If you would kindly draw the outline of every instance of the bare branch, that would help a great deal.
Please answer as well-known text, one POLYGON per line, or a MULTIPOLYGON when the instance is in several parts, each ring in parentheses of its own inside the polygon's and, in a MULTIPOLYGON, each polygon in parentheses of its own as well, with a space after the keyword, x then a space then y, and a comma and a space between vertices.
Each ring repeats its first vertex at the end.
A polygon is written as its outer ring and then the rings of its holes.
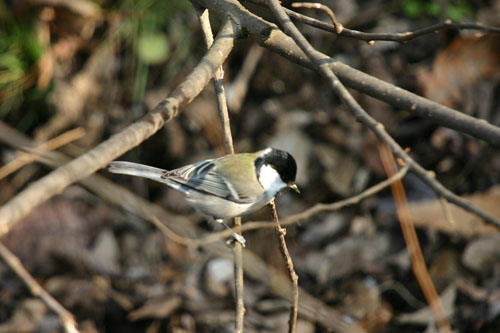
POLYGON ((166 122, 177 116, 184 106, 193 100, 203 89, 213 76, 215 71, 224 61, 233 47, 234 40, 239 32, 237 26, 232 19, 227 19, 222 26, 214 44, 196 67, 176 89, 149 114, 113 136, 85 154, 75 159, 35 182, 0 208, 0 236, 6 233, 17 220, 24 216, 39 204, 47 200, 56 194, 61 192, 69 185, 88 176, 106 165, 110 161, 116 158, 132 148, 138 145, 158 131, 166 122))
POLYGON ((335 26, 295 12, 287 9, 287 13, 293 18, 299 21, 323 30, 339 34, 340 36, 363 40, 368 42, 373 41, 391 41, 401 43, 405 43, 414 39, 430 33, 435 33, 442 30, 457 29, 478 30, 485 34, 492 33, 500 33, 500 28, 482 25, 475 23, 464 23, 447 21, 419 29, 412 32, 392 33, 370 33, 349 29, 344 27, 341 33, 337 33, 335 26))
MULTIPOLYGON (((227 154, 234 154, 233 140, 232 139, 227 105, 225 91, 223 83, 224 72, 222 66, 221 66, 216 69, 213 79, 219 113, 221 119, 224 137, 225 148, 227 154)), ((211 47, 213 43, 213 37, 210 25, 208 10, 196 8, 199 18, 207 48, 211 47)))
MULTIPOLYGON (((458 111, 439 104, 400 88, 334 60, 326 55, 319 53, 324 62, 328 63, 331 69, 345 85, 380 100, 386 102, 392 106, 430 120, 442 126, 482 139, 495 146, 500 146, 500 128, 491 124, 484 120, 474 118, 458 111)), ((284 33, 274 24, 268 22, 248 11, 235 0, 212 1, 204 0, 195 0, 222 18, 224 13, 231 12, 238 20, 242 29, 250 35, 261 45, 293 62, 312 69, 316 68, 306 55, 291 38, 284 33)))
POLYGON ((0 242, 0 256, 5 262, 16 274, 30 290, 33 295, 41 298, 42 300, 50 309, 52 311, 58 315, 60 322, 66 333, 77 333, 79 332, 76 326, 76 322, 73 315, 68 311, 42 287, 24 267, 20 261, 4 244, 0 242))
POLYGON ((30 153, 20 152, 17 158, 8 163, 0 168, 0 180, 6 177, 20 168, 25 165, 33 161, 40 155, 44 152, 48 150, 53 150, 70 142, 79 139, 85 135, 85 130, 80 127, 73 129, 68 131, 48 141, 41 144, 37 147, 33 149, 30 153))
MULTIPOLYGON (((244 303, 244 291, 243 256, 243 244, 235 239, 233 243, 234 265, 235 291, 236 304, 235 319, 235 332, 242 333, 244 328, 244 316, 245 312, 244 303)), ((217 68, 213 79, 217 100, 218 109, 223 131, 226 154, 235 154, 231 130, 226 97, 223 82, 224 73, 222 65, 217 68)), ((196 8, 202 28, 207 48, 211 47, 213 43, 213 37, 209 19, 208 10, 204 9, 196 8)), ((235 227, 241 227, 241 217, 234 217, 234 223, 235 227)))
MULTIPOLYGON (((287 226, 301 222, 305 224, 310 221, 312 217, 323 212, 336 211, 348 206, 356 204, 368 197, 373 195, 389 186, 394 182, 404 177, 409 169, 409 165, 404 165, 395 175, 367 189, 359 194, 343 200, 331 203, 318 203, 302 212, 284 218, 281 222, 281 226, 287 226)), ((268 221, 248 221, 240 228, 235 230, 243 232, 260 229, 267 229, 274 228, 274 224, 268 221)), ((197 240, 198 244, 203 244, 213 242, 230 236, 231 234, 229 230, 225 230, 220 232, 211 234, 201 239, 197 240)))
POLYGON ((289 333, 294 333, 296 329, 297 318, 298 312, 298 301, 299 297, 298 284, 298 276, 295 272, 293 262, 290 255, 285 241, 286 229, 282 228, 279 221, 274 200, 273 199, 270 203, 275 223, 275 232, 278 238, 280 252, 286 264, 287 270, 289 274, 290 278, 292 282, 292 288, 291 309, 289 321, 289 333))
MULTIPOLYGON (((236 307, 235 333, 236 332, 242 333, 244 328, 244 316, 245 312, 244 301, 244 276, 243 249, 243 245, 237 241, 233 241, 234 245, 233 249, 234 255, 234 268, 236 307)), ((235 226, 236 228, 241 227, 241 217, 236 217, 234 220, 235 226)), ((241 235, 241 232, 238 233, 241 235)))
POLYGON ((292 7, 298 8, 302 7, 303 8, 310 8, 322 10, 328 14, 335 28, 335 32, 340 35, 343 29, 344 29, 341 23, 338 22, 334 13, 328 6, 318 3, 311 3, 305 2, 303 3, 292 3, 292 7))
MULTIPOLYGON (((392 151, 397 152, 398 156, 404 159, 405 163, 409 158, 385 131, 384 128, 367 114, 350 94, 323 60, 289 19, 285 12, 277 0, 268 0, 268 4, 271 10, 285 29, 294 39, 301 48, 309 57, 316 66, 319 72, 328 79, 331 87, 339 96, 351 112, 377 135, 382 141, 390 143, 392 151)), ((402 182, 399 180, 391 185, 398 208, 398 216, 401 222, 404 236, 412 258, 412 263, 415 275, 419 281, 429 304, 433 309, 436 317, 436 322, 439 327, 441 332, 451 332, 451 327, 444 314, 440 300, 427 272, 416 234, 414 227, 409 221, 409 212, 402 187, 402 182), (406 207, 403 214, 400 207, 406 207)), ((395 161, 391 164, 391 170, 387 172, 387 165, 383 164, 389 177, 396 174, 396 166, 395 161)), ((389 158, 384 153, 385 161, 389 158)))
MULTIPOLYGON (((485 34, 492 33, 500 33, 500 28, 496 27, 483 25, 478 23, 470 23, 452 22, 449 20, 413 31, 414 32, 386 33, 370 33, 349 29, 344 27, 340 33, 337 30, 336 26, 296 12, 285 7, 284 9, 289 16, 299 22, 313 26, 319 29, 338 34, 338 35, 361 40, 369 42, 378 40, 383 41, 391 41, 400 43, 404 43, 427 34, 449 29, 468 30, 477 30, 485 34)), ((265 5, 265 0, 247 0, 250 2, 261 5, 265 5)))

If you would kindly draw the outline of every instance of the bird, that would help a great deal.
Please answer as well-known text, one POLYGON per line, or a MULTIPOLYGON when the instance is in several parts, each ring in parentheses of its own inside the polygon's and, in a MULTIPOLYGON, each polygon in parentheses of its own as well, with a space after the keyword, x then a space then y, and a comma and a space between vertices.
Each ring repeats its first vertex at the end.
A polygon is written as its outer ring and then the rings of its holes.
POLYGON ((239 216, 246 215, 259 209, 274 199, 279 193, 288 188, 300 193, 295 181, 297 170, 296 161, 290 153, 271 147, 252 153, 229 154, 218 158, 201 161, 168 171, 163 169, 136 163, 123 161, 114 161, 109 164, 108 172, 147 178, 162 183, 183 193, 187 201, 194 209, 203 214, 211 217, 217 222, 222 224, 233 232, 233 237, 244 246, 245 242, 244 238, 233 231, 223 220, 239 216))

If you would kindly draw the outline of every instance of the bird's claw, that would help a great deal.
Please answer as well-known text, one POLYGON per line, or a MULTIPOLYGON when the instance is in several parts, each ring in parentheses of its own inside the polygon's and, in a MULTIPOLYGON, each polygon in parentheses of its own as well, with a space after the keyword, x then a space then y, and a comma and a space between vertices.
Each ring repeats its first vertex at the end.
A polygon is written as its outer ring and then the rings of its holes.
POLYGON ((241 247, 245 247, 246 241, 246 240, 243 236, 236 233, 233 233, 232 237, 227 240, 226 243, 229 247, 230 245, 231 247, 234 242, 238 242, 243 246, 241 247))

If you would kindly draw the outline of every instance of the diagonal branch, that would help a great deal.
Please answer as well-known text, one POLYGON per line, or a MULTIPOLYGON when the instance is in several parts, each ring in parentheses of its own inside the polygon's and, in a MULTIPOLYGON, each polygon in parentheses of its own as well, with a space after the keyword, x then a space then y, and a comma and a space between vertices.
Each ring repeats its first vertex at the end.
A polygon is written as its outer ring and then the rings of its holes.
MULTIPOLYGON (((495 146, 500 146, 500 128, 480 119, 472 117, 458 111, 439 104, 388 83, 342 63, 336 61, 324 54, 318 53, 322 56, 323 60, 328 63, 331 69, 344 85, 359 91, 410 113, 430 120, 442 126, 479 138, 495 146)), ((228 11, 239 20, 242 30, 251 36, 262 46, 278 54, 291 61, 314 70, 314 65, 295 42, 275 25, 250 12, 235 0, 223 0, 217 1, 195 0, 204 7, 215 13, 221 20, 228 11)))
POLYGON ((179 114, 183 107, 194 99, 204 88, 209 82, 218 67, 224 62, 232 48, 239 31, 235 22, 231 19, 226 18, 213 45, 200 62, 179 86, 163 101, 144 117, 100 144, 85 154, 60 167, 32 184, 0 208, 0 236, 8 232, 12 225, 39 204, 61 192, 69 185, 90 175, 111 161, 142 142, 154 134, 167 122, 179 114))
MULTIPOLYGON (((320 213, 332 211, 336 211, 348 206, 357 204, 366 198, 374 195, 380 191, 388 187, 394 182, 403 178, 406 174, 409 168, 407 164, 395 174, 389 178, 373 186, 358 194, 343 200, 331 203, 318 203, 303 211, 286 217, 280 222, 281 226, 288 226, 302 222, 302 226, 312 220, 310 219, 320 213)), ((275 228, 274 224, 267 221, 247 221, 245 224, 235 230, 242 232, 261 229, 266 229, 275 228)), ((197 244, 203 244, 213 242, 230 236, 232 231, 224 230, 217 233, 212 233, 196 241, 197 244)))
POLYGON ((74 316, 67 310, 54 298, 44 289, 26 269, 21 262, 4 244, 0 242, 0 256, 24 283, 30 290, 33 295, 41 298, 48 308, 56 314, 58 315, 60 322, 66 333, 77 333, 79 332, 76 326, 76 322, 74 316))

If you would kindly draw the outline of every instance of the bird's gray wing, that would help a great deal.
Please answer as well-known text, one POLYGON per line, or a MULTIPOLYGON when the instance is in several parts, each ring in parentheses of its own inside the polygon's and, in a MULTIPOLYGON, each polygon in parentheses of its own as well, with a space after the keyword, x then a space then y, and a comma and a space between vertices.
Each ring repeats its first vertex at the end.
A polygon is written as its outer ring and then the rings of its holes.
POLYGON ((217 170, 217 165, 215 164, 213 159, 212 159, 181 167, 181 168, 165 172, 162 177, 179 183, 190 189, 194 189, 198 191, 217 196, 238 203, 251 203, 252 199, 238 192, 231 183, 228 182, 217 170))

